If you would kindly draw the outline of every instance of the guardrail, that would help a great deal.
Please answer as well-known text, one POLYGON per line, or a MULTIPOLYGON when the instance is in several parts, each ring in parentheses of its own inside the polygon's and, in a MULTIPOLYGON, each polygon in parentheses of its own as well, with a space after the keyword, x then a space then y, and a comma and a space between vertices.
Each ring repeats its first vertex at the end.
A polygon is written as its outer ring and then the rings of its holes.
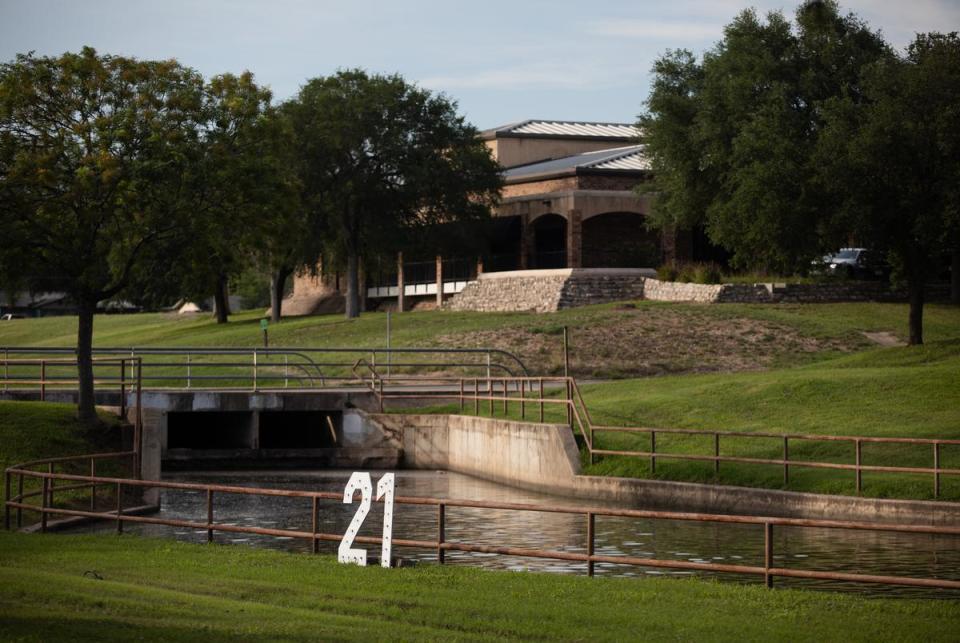
POLYGON ((789 480, 790 470, 800 468, 854 471, 856 493, 862 493, 864 473, 922 474, 931 476, 935 498, 941 495, 941 476, 960 475, 960 469, 941 466, 942 450, 946 446, 960 447, 960 439, 946 439, 805 434, 606 426, 594 423, 575 378, 569 377, 532 377, 464 378, 382 376, 373 365, 357 363, 354 371, 378 397, 382 409, 384 399, 410 399, 456 401, 463 412, 471 402, 476 415, 484 408, 492 416, 498 412, 507 417, 512 407, 523 421, 529 416, 544 422, 546 407, 564 407, 567 425, 582 436, 592 464, 597 456, 623 456, 649 459, 651 472, 655 473, 658 460, 687 460, 713 463, 716 473, 722 462, 778 466, 782 468, 785 485, 789 480), (864 464, 862 447, 866 444, 892 444, 928 446, 933 466, 885 466, 864 464), (790 444, 798 442, 848 443, 851 447, 852 463, 830 462, 790 458, 790 444), (776 440, 781 443, 781 456, 776 458, 734 456, 721 454, 722 441, 733 439, 776 440), (712 437, 710 454, 666 452, 657 450, 657 435, 681 435, 712 437), (596 445, 596 435, 603 433, 640 433, 649 435, 649 451, 603 449, 596 445), (366 367, 366 375, 359 372, 360 366, 366 367))
MULTIPOLYGON (((774 567, 773 528, 803 528, 960 536, 960 528, 712 514, 601 508, 592 508, 400 496, 393 499, 396 505, 426 505, 436 507, 437 533, 435 540, 391 539, 394 546, 436 550, 438 564, 444 564, 446 551, 470 552, 582 562, 587 563, 587 574, 593 576, 596 563, 602 563, 762 576, 767 587, 772 587, 775 577, 795 578, 960 590, 960 580, 924 578, 774 567), (595 550, 596 519, 607 517, 665 520, 762 526, 764 536, 763 565, 738 565, 597 554, 595 550), (447 508, 459 507, 499 511, 555 513, 580 516, 586 523, 586 552, 539 549, 447 540, 447 508)), ((319 528, 320 500, 330 500, 342 506, 343 493, 176 482, 151 481, 114 477, 55 473, 50 466, 56 459, 13 466, 6 470, 5 528, 11 528, 11 511, 16 510, 18 527, 24 510, 40 514, 40 531, 47 531, 49 515, 57 515, 115 522, 117 532, 122 533, 125 523, 152 524, 206 531, 207 542, 213 542, 215 532, 241 533, 308 540, 313 552, 318 553, 320 542, 340 542, 344 535, 322 532, 319 528), (227 494, 306 499, 310 501, 310 530, 249 526, 215 521, 216 497, 227 494), (124 514, 124 490, 174 489, 205 493, 205 515, 198 520, 167 519, 155 516, 124 514), (90 509, 56 507, 54 490, 91 489, 90 509), (11 478, 15 475, 21 484, 24 478, 40 481, 40 492, 13 494, 11 478), (97 511, 96 491, 97 487, 113 489, 112 509, 97 511), (47 472, 30 470, 38 466, 48 466, 47 472), (26 502, 39 495, 40 505, 26 502)), ((353 542, 368 544, 382 544, 382 537, 358 536, 353 542)), ((90 459, 125 455, 105 454, 100 456, 79 456, 68 460, 90 459)))
MULTIPOLYGON (((402 348, 155 348, 94 348, 94 355, 100 358, 140 358, 144 388, 250 389, 255 390, 318 388, 357 384, 349 371, 359 357, 389 373, 396 370, 460 373, 480 373, 488 377, 502 372, 509 376, 528 375, 528 369, 516 355, 500 349, 402 348)), ((34 362, 62 356, 75 356, 75 348, 4 347, 0 349, 4 391, 13 386, 28 386, 38 377, 36 373, 16 369, 16 360, 28 358, 34 362)), ((103 374, 102 381, 120 380, 124 375, 103 374)), ((46 379, 49 384, 55 384, 56 376, 51 374, 46 379)), ((76 379, 68 374, 60 376, 66 381, 76 379)))

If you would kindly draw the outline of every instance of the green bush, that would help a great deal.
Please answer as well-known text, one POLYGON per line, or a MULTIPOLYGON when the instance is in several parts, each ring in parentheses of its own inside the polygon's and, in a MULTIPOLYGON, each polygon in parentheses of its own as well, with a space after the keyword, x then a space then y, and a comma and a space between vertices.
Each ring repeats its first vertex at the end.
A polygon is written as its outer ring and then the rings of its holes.
POLYGON ((657 278, 662 281, 676 281, 678 274, 677 266, 674 263, 662 264, 657 269, 657 278))
POLYGON ((719 265, 709 262, 695 263, 691 262, 677 265, 672 263, 660 266, 657 270, 657 277, 663 281, 674 281, 686 283, 711 284, 721 283, 722 273, 719 265))

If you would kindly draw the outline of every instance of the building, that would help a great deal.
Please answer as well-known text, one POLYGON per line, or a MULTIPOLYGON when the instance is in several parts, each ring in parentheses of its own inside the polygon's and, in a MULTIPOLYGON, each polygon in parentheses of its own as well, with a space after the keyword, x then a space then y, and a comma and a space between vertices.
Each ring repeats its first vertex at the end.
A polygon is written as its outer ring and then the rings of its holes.
MULTIPOLYGON (((481 136, 504 169, 505 185, 500 206, 496 209, 489 251, 481 259, 432 257, 416 262, 402 256, 387 265, 365 266, 367 309, 387 304, 408 308, 413 301, 437 301, 457 293, 481 272, 560 268, 653 268, 677 254, 677 241, 646 229, 645 221, 650 211, 651 197, 639 195, 633 188, 650 178, 649 165, 639 142, 639 132, 632 124, 529 120, 481 132, 481 136)), ((331 302, 338 300, 340 277, 328 275, 319 278, 302 275, 295 278, 294 292, 284 305, 284 314, 305 314, 331 310, 331 302)))

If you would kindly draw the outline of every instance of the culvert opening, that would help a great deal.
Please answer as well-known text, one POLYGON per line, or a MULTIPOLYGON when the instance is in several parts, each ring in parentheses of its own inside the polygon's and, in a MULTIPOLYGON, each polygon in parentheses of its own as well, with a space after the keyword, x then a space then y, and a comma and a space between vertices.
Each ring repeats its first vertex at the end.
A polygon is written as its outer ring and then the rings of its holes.
POLYGON ((260 415, 259 423, 260 429, 260 449, 330 448, 338 446, 336 437, 341 433, 342 413, 321 411, 263 411, 260 415))
POLYGON ((173 412, 168 415, 167 422, 168 449, 192 449, 196 450, 213 449, 247 449, 254 448, 255 440, 253 425, 253 413, 249 412, 173 412))

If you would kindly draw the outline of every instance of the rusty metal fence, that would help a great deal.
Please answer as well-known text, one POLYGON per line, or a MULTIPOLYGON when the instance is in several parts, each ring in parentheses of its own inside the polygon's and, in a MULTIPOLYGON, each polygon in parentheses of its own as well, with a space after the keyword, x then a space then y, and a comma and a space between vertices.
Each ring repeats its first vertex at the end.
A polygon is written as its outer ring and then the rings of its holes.
MULTIPOLYGON (((774 565, 774 529, 807 528, 917 534, 959 537, 960 528, 732 515, 579 507, 398 496, 393 501, 398 505, 425 505, 436 507, 436 538, 432 540, 392 538, 393 546, 434 550, 439 564, 445 563, 445 553, 450 551, 479 553, 586 563, 587 574, 592 576, 597 563, 761 576, 767 587, 772 587, 775 577, 792 578, 960 590, 960 580, 867 574, 791 568, 774 565), (642 557, 597 554, 595 550, 596 520, 608 517, 727 524, 752 525, 763 530, 763 565, 721 564, 642 557), (448 507, 498 511, 555 513, 578 516, 584 521, 586 529, 586 552, 495 545, 447 539, 448 507)), ((343 502, 342 493, 160 481, 144 481, 139 479, 56 473, 51 465, 68 459, 56 459, 18 465, 6 470, 5 528, 12 528, 12 512, 16 511, 18 527, 24 511, 39 514, 41 531, 47 531, 49 515, 115 522, 117 533, 122 533, 125 524, 150 524, 206 531, 207 542, 214 542, 216 531, 298 539, 309 541, 315 554, 321 542, 341 542, 343 535, 319 530, 321 501, 343 502), (309 511, 310 530, 240 525, 216 521, 216 498, 229 494, 304 499, 304 512, 309 511), (126 514, 123 499, 127 490, 145 491, 150 489, 173 489, 199 492, 205 496, 205 514, 194 520, 170 519, 149 515, 126 514), (86 508, 57 506, 53 490, 84 489, 91 491, 90 507, 86 508), (41 490, 30 495, 13 492, 12 478, 38 480, 41 490), (111 508, 97 511, 96 488, 112 489, 111 508), (27 502, 38 496, 39 503, 27 502)), ((381 545, 382 537, 358 535, 353 542, 381 545)), ((97 458, 121 457, 125 454, 104 454, 92 456, 79 456, 73 460, 89 459, 92 467, 97 458)))
POLYGON ((716 473, 723 463, 770 465, 782 468, 784 484, 788 483, 791 469, 804 468, 849 471, 854 472, 856 493, 862 493, 864 473, 921 474, 931 476, 934 498, 941 496, 941 477, 960 475, 960 469, 941 465, 944 447, 960 447, 960 439, 946 439, 832 435, 608 426, 594 423, 576 380, 570 377, 425 378, 421 377, 383 376, 371 365, 360 360, 354 367, 354 371, 378 397, 382 410, 384 400, 434 400, 457 404, 461 412, 470 410, 475 414, 511 416, 545 422, 545 408, 562 408, 567 423, 582 438, 592 464, 598 456, 622 456, 648 459, 651 472, 656 472, 657 462, 664 460, 686 460, 712 463, 716 473), (864 444, 890 444, 922 446, 929 448, 931 466, 883 466, 863 463, 864 444), (790 446, 800 441, 849 444, 851 462, 843 463, 790 458, 790 446), (733 439, 764 441, 777 440, 782 456, 773 458, 724 455, 721 450, 722 444, 733 439), (710 438, 710 453, 685 453, 658 451, 657 437, 669 435, 701 436, 710 438), (649 450, 618 450, 599 448, 596 443, 596 435, 606 433, 647 434, 649 450))

